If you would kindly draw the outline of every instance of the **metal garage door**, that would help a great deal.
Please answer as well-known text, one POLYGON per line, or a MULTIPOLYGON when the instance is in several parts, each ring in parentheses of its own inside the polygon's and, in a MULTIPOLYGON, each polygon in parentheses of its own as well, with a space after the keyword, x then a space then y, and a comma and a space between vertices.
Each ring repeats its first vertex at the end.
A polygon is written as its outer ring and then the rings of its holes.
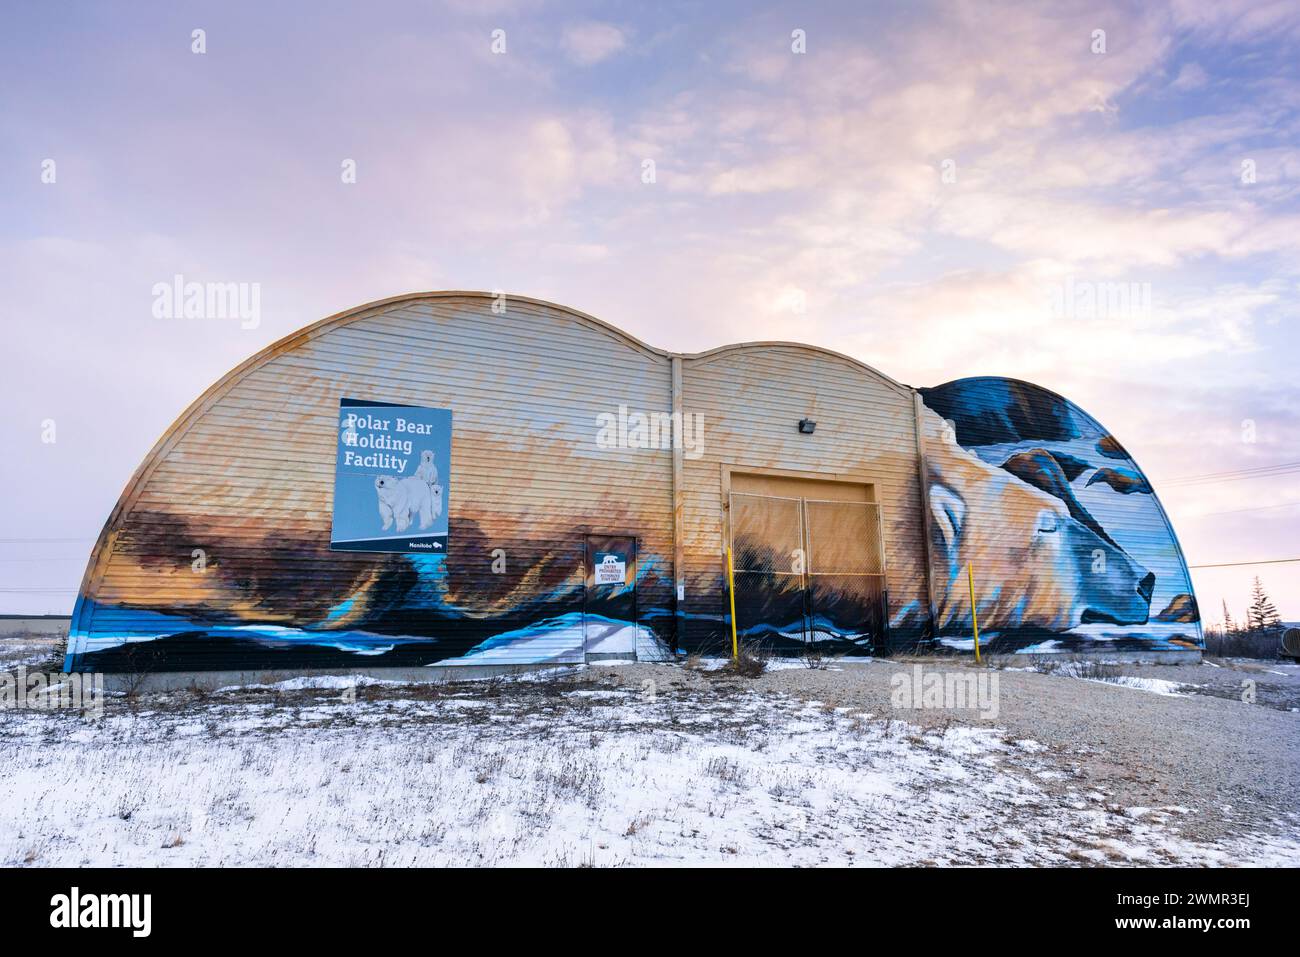
POLYGON ((773 496, 736 492, 730 495, 731 542, 733 553, 737 631, 741 639, 777 653, 797 652, 811 645, 838 652, 868 652, 883 645, 886 626, 885 575, 879 504, 873 502, 773 496))

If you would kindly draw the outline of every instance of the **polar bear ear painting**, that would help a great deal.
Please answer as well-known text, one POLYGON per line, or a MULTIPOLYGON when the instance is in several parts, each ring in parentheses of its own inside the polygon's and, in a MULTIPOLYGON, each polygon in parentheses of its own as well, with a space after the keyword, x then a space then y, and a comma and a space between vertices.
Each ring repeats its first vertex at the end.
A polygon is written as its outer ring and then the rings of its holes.
POLYGON ((434 451, 425 449, 421 454, 420 463, 415 473, 415 477, 429 485, 435 485, 438 480, 438 470, 434 462, 434 451))

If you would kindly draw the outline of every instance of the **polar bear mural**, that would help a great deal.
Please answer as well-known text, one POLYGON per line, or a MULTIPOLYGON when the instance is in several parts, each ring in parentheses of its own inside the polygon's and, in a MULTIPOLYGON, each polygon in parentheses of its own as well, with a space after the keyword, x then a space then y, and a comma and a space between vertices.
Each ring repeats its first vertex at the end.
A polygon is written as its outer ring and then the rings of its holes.
POLYGON ((1188 574, 1173 532, 1142 473, 1111 436, 1072 403, 1035 385, 1001 378, 964 379, 922 391, 936 627, 940 641, 959 645, 970 635, 971 603, 965 576, 968 563, 976 570, 979 628, 1006 650, 1075 651, 1104 641, 1114 649, 1197 648, 1202 641, 1188 574), (1107 479, 1117 457, 1123 457, 1132 482, 1115 484, 1107 479))
POLYGON ((965 579, 967 565, 999 572, 999 588, 980 602, 980 623, 994 631, 1030 627, 1062 632, 1091 622, 1108 621, 1117 624, 1141 624, 1147 622, 1155 577, 1097 529, 1075 516, 1066 501, 1025 481, 1010 471, 991 465, 959 447, 945 421, 932 411, 925 412, 932 536, 940 633, 955 626, 964 630, 970 620, 970 601, 965 579))

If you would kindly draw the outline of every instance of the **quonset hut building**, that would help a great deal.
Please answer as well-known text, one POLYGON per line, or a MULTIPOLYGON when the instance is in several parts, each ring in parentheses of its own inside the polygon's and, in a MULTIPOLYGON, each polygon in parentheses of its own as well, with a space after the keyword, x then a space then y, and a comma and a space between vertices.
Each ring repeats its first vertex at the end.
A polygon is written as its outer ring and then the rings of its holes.
POLYGON ((1172 528, 1146 477, 1115 438, 1073 403, 1037 385, 1001 378, 971 378, 915 390, 847 356, 804 344, 742 343, 691 355, 666 353, 586 314, 539 300, 468 292, 401 295, 337 314, 281 340, 222 377, 180 416, 136 470, 97 540, 76 602, 66 661, 68 671, 251 670, 429 665, 567 663, 611 656, 651 659, 730 648, 726 550, 733 550, 737 629, 742 639, 788 655, 810 647, 850 655, 973 649, 970 566, 983 646, 993 652, 1181 652, 1197 655, 1203 641, 1189 575, 1172 528))

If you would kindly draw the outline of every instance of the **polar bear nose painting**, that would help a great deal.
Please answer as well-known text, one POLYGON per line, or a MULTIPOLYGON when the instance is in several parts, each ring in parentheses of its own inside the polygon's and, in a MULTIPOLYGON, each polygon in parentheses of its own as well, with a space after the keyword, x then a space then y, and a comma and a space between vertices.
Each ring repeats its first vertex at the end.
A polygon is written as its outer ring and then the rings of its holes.
POLYGON ((942 419, 927 418, 928 435, 932 437, 929 459, 932 545, 949 571, 948 595, 939 622, 941 628, 961 629, 970 621, 971 608, 959 583, 968 566, 1006 569, 999 587, 980 603, 980 624, 992 630, 1044 629, 1061 632, 1086 624, 1138 625, 1147 623, 1157 576, 1126 552, 1074 495, 1068 475, 1056 455, 1041 449, 1028 449, 1009 458, 999 467, 961 449, 942 429, 942 419))
POLYGON ((1077 592, 1084 605, 1077 623, 1084 624, 1103 622, 1122 625, 1147 623, 1150 613, 1150 604, 1156 580, 1155 575, 1122 550, 1099 538, 1081 524, 1076 530, 1076 547, 1080 555, 1081 573, 1077 592))

